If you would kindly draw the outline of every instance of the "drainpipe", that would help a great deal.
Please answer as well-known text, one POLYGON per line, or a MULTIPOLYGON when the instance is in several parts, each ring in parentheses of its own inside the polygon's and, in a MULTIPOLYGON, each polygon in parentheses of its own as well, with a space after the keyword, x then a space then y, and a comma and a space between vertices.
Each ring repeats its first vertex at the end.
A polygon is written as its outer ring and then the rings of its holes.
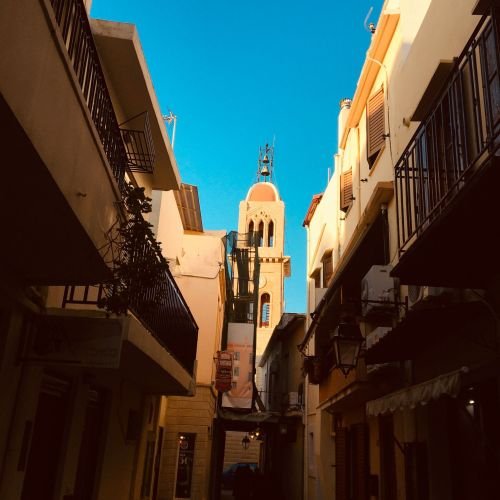
POLYGON ((361 169, 360 146, 360 131, 358 126, 356 130, 357 140, 356 155, 357 177, 357 190, 358 212, 358 221, 360 221, 362 213, 361 208, 361 169))
MULTIPOLYGON (((308 465, 309 449, 308 451, 309 444, 307 439, 308 435, 308 398, 309 388, 308 377, 307 374, 304 378, 303 397, 303 413, 302 417, 303 429, 303 441, 304 445, 303 462, 302 474, 303 476, 303 499, 308 500, 308 490, 307 486, 308 480, 308 465)), ((311 306, 311 288, 309 278, 311 262, 310 261, 310 229, 309 225, 306 225, 306 260, 307 264, 306 269, 306 291, 307 300, 306 309, 308 313, 311 306)), ((309 326, 310 322, 310 318, 309 314, 306 314, 306 330, 309 326)))

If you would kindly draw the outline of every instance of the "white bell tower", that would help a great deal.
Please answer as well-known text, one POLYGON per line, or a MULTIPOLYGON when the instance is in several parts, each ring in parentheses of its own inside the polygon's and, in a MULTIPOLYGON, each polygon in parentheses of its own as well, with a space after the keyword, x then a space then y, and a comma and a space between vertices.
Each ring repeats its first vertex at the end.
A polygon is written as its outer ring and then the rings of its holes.
MULTIPOLYGON (((284 311, 284 278, 291 275, 291 266, 290 257, 284 255, 285 204, 280 198, 278 190, 273 183, 274 148, 267 145, 260 149, 258 164, 257 182, 251 186, 245 200, 240 202, 238 232, 253 234, 257 238, 260 267, 258 299, 256 353, 256 368, 265 349, 275 327, 279 322, 284 311)), ((257 368, 256 386, 260 390, 262 385, 257 368)))

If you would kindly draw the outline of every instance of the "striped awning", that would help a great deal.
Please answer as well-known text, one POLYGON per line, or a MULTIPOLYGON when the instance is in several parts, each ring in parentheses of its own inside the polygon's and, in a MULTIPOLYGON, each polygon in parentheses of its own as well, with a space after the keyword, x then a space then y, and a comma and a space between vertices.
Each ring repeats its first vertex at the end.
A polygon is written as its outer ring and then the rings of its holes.
POLYGON ((445 395, 453 397, 457 397, 459 393, 461 385, 461 375, 468 372, 468 367, 463 367, 458 370, 444 374, 424 382, 409 387, 389 394, 380 398, 366 402, 366 414, 369 416, 376 416, 387 413, 392 413, 396 411, 409 408, 412 409, 419 405, 424 405, 445 395))

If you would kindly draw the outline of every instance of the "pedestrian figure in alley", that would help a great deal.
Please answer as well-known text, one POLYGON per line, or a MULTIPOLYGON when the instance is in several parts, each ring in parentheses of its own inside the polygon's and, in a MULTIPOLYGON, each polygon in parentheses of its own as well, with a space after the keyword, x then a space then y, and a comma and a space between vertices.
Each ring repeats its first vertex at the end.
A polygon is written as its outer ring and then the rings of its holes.
POLYGON ((256 471, 255 476, 253 494, 253 500, 272 500, 271 491, 271 482, 269 476, 260 471, 256 471))
POLYGON ((236 500, 250 500, 252 497, 253 483, 254 475, 249 465, 245 465, 237 469, 235 473, 233 494, 236 500))
POLYGON ((254 500, 285 500, 280 490, 278 482, 273 480, 270 474, 256 471, 254 479, 254 485, 252 493, 253 495, 251 498, 254 500))

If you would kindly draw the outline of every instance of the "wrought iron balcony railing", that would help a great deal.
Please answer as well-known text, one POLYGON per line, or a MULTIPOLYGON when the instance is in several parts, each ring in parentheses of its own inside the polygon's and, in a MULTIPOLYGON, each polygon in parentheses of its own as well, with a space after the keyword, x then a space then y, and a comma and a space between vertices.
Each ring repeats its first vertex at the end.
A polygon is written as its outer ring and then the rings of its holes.
POLYGON ((157 244, 151 236, 138 238, 133 242, 132 249, 127 250, 125 257, 129 271, 125 275, 117 273, 118 277, 113 283, 90 286, 66 286, 62 306, 81 304, 101 306, 105 301, 113 305, 123 306, 135 315, 143 325, 189 372, 193 374, 193 365, 196 355, 198 327, 168 267, 162 265, 163 258, 157 244))
POLYGON ((146 111, 120 124, 120 131, 126 149, 128 161, 128 166, 131 171, 146 173, 153 173, 154 169, 155 152, 151 129, 149 121, 149 113, 146 111))
POLYGON ((482 19, 462 53, 456 61, 451 75, 429 114, 422 122, 395 167, 395 175, 398 227, 398 240, 400 252, 404 252, 411 244, 442 212, 489 159, 498 154, 500 143, 500 55, 497 27, 498 21, 493 16, 482 19))
MULTIPOLYGON (((85 304, 102 306, 103 301, 123 303, 165 348, 170 351, 189 372, 193 374, 193 365, 196 355, 198 328, 190 311, 167 266, 162 266, 163 258, 154 237, 144 233, 133 243, 133 250, 122 257, 127 265, 136 272, 124 277, 116 273, 114 282, 92 286, 66 286, 62 307, 72 304, 85 304), (148 274, 147 269, 156 271, 148 274)), ((154 149, 147 114, 139 115, 133 119, 143 118, 145 124, 138 128, 131 126, 130 120, 120 129, 106 83, 83 0, 50 0, 58 26, 76 77, 115 179, 123 197, 127 194, 126 169, 151 172, 154 160, 154 149)))
POLYGON ((125 185, 125 174, 128 162, 127 155, 109 93, 92 34, 86 10, 82 0, 50 0, 58 26, 78 81, 114 176, 121 192, 125 185))

